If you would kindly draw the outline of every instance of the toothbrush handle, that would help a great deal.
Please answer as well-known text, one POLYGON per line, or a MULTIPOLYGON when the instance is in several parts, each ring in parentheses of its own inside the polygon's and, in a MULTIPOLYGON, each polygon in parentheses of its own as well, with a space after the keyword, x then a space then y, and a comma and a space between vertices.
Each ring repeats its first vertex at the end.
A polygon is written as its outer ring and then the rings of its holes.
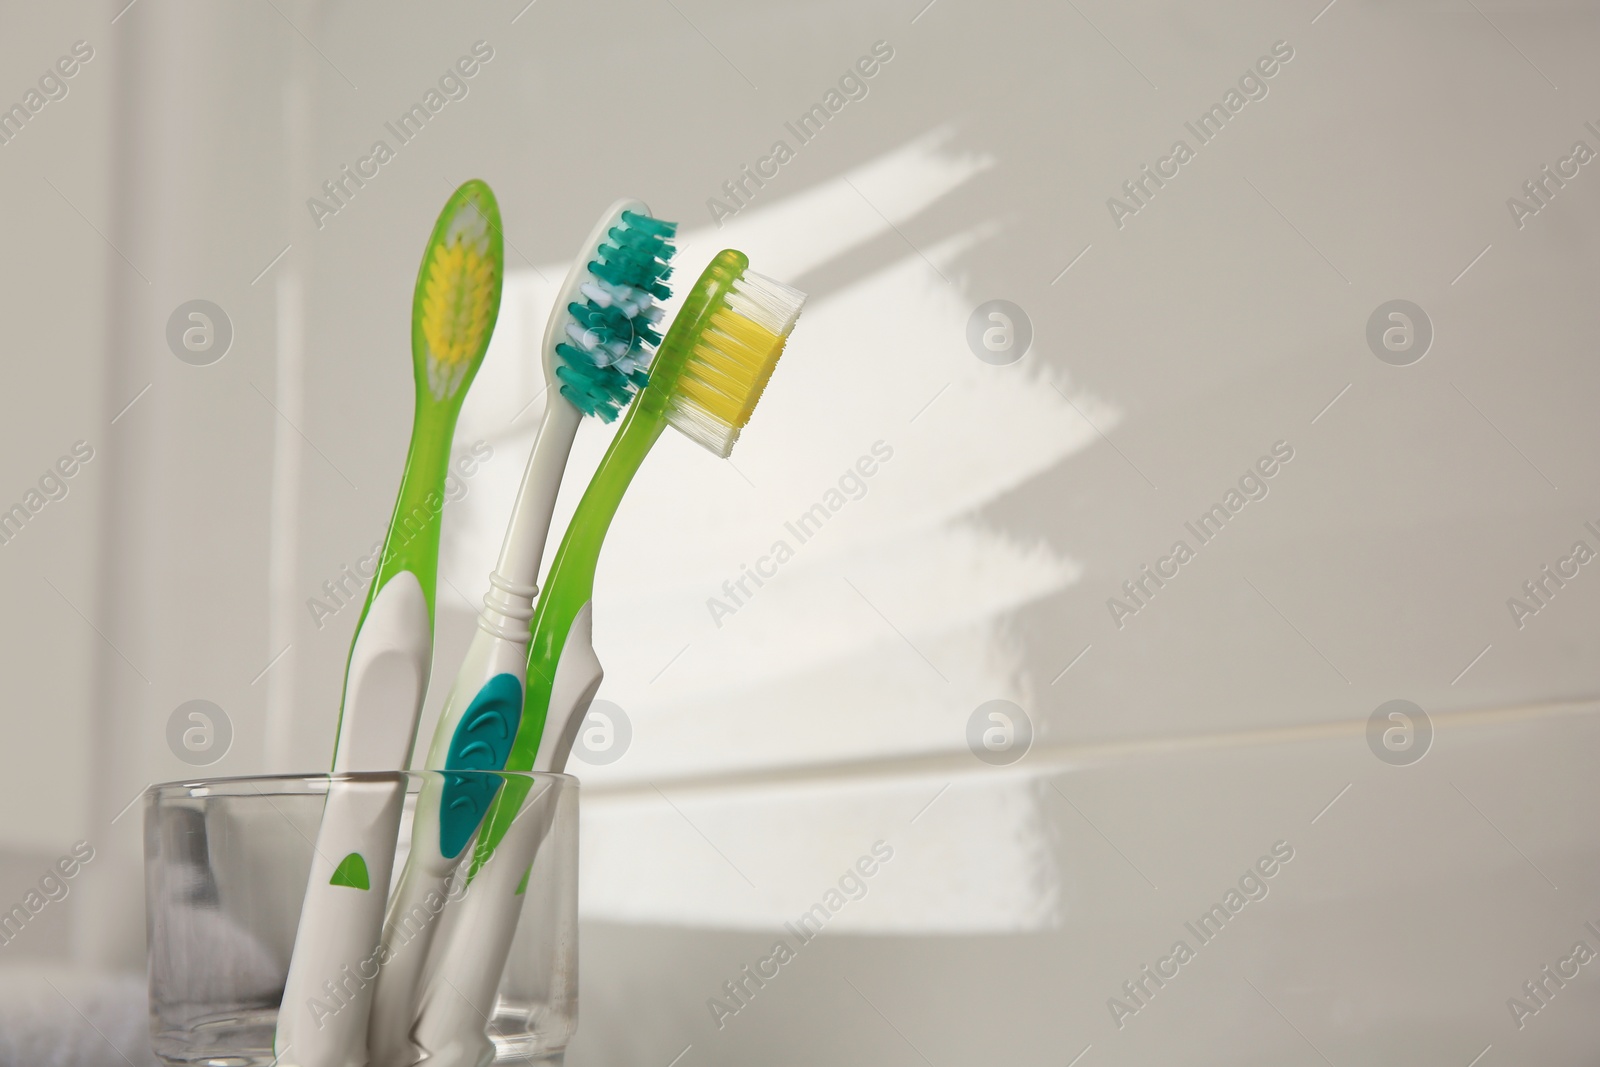
POLYGON ((549 830, 556 805, 542 801, 547 786, 523 805, 497 849, 477 872, 464 896, 448 905, 453 912, 447 934, 434 943, 438 960, 432 967, 411 1038, 430 1067, 486 1067, 496 1054, 486 1029, 493 1018, 499 985, 511 950, 523 904, 522 882, 549 830))
MULTIPOLYGON (((534 783, 526 778, 510 778, 500 792, 480 834, 479 855, 488 854, 478 866, 464 897, 447 903, 448 926, 434 941, 434 965, 411 1038, 413 1046, 430 1057, 438 1057, 438 1067, 480 1067, 492 1058, 494 1048, 485 1033, 484 1020, 492 1018, 495 999, 515 935, 523 901, 516 891, 548 829, 554 808, 551 804, 538 805, 538 797, 521 802, 534 783), (486 841, 491 822, 511 811, 511 822, 492 849, 486 841), (542 808, 543 814, 529 815, 534 808, 542 808)), ((547 719, 552 732, 539 754, 535 771, 562 772, 585 713, 604 675, 592 645, 591 604, 586 603, 577 615, 555 672, 552 701, 547 719)))
POLYGON ((555 671, 542 737, 535 758, 533 771, 563 773, 582 723, 603 679, 604 671, 593 648, 592 633, 592 601, 586 601, 574 618, 555 671))
MULTIPOLYGON (((508 770, 563 772, 583 716, 602 682, 603 670, 592 647, 592 603, 585 601, 574 617, 547 680, 544 671, 536 669, 529 675, 529 690, 525 698, 523 719, 506 766, 508 770)), ((483 818, 473 861, 474 872, 497 847, 517 813, 518 787, 527 788, 526 780, 510 780, 483 818)))
MULTIPOLYGON (((382 969, 374 995, 368 1039, 375 1063, 382 1067, 413 1064, 416 1054, 409 1035, 425 965, 447 897, 450 879, 503 781, 499 774, 520 718, 522 698, 521 678, 507 671, 497 671, 480 686, 456 685, 448 697, 430 763, 443 765, 444 772, 427 776, 415 809, 410 853, 390 905, 383 932, 382 969)), ((505 650, 500 642, 484 642, 486 647, 470 650, 463 674, 470 678, 496 671, 497 662, 512 659, 515 650, 505 650)))
MULTIPOLYGON (((373 981, 379 973, 383 919, 406 790, 406 778, 396 774, 392 779, 330 781, 273 1042, 281 1067, 363 1067, 368 1063, 367 1036, 373 981)), ((401 570, 374 597, 353 643, 346 683, 334 773, 391 772, 406 765, 428 677, 433 636, 425 591, 413 572, 401 570)))
POLYGON ((424 784, 416 805, 411 850, 391 899, 382 930, 382 968, 374 990, 367 1039, 372 1063, 378 1067, 414 1063, 418 1053, 410 1041, 410 1029, 427 958, 443 909, 454 864, 438 853, 438 807, 443 784, 430 777, 424 784))
POLYGON ((485 600, 485 608, 503 611, 502 602, 512 602, 525 609, 530 604, 546 545, 557 495, 582 416, 572 404, 552 389, 547 389, 546 407, 514 504, 495 572, 498 578, 485 600), (517 591, 508 597, 501 584, 513 587, 517 591), (528 589, 525 604, 519 594, 528 589))
POLYGON ((337 781, 330 784, 278 1021, 275 1048, 281 1067, 363 1067, 368 1063, 367 1036, 371 983, 378 975, 384 897, 388 887, 405 794, 405 778, 397 776, 393 781, 337 781))

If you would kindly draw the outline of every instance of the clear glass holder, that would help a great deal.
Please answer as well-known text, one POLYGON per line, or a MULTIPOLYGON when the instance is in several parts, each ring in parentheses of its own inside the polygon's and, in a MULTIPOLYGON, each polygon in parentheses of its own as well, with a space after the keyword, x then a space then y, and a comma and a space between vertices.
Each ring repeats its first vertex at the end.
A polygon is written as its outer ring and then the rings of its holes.
MULTIPOLYGON (((167 1065, 187 1067, 268 1067, 275 1063, 273 1043, 322 814, 331 786, 349 782, 406 792, 390 888, 397 884, 410 852, 414 811, 425 788, 435 796, 446 782, 444 771, 380 774, 221 778, 153 785, 145 794, 145 889, 151 1037, 155 1054, 167 1065)), ((578 782, 568 775, 471 772, 498 785, 500 795, 523 794, 523 814, 540 828, 534 859, 518 889, 520 913, 503 973, 479 1033, 465 1036, 479 1048, 479 1063, 560 1065, 577 1023, 577 896, 578 782)), ((475 845, 465 846, 440 912, 434 948, 451 935, 452 920, 472 891, 465 878, 475 845)), ((430 1067, 459 1067, 436 1055, 429 1058, 430 1067)), ((369 1067, 406 1067, 373 1061, 369 1067)), ((431 966, 422 983, 434 980, 431 966)))

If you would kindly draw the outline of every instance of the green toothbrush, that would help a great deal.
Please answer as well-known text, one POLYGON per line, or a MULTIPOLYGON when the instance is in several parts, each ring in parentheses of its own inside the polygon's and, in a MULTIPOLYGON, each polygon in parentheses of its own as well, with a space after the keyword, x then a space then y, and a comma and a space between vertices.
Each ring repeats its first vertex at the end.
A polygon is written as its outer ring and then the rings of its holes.
MULTIPOLYGON (((503 241, 497 202, 487 184, 474 179, 459 187, 447 202, 432 231, 415 286, 411 337, 416 401, 411 443, 385 545, 350 650, 333 763, 334 775, 404 770, 408 765, 430 673, 439 542, 449 450, 461 404, 486 351, 499 309, 503 274, 503 241)), ((367 1031, 371 1002, 370 983, 349 981, 348 971, 363 969, 378 949, 405 791, 403 781, 339 780, 330 783, 273 1044, 282 1067, 363 1067, 367 1062, 367 1031), (328 996, 327 988, 338 988, 344 1001, 328 996)))

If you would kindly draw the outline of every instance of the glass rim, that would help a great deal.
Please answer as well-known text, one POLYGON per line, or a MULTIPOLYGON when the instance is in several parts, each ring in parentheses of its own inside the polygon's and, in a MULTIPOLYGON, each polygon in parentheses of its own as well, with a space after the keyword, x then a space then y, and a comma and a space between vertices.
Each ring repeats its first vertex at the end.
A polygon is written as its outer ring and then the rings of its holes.
MULTIPOLYGON (((331 784, 338 782, 365 783, 393 783, 399 780, 406 781, 408 795, 417 791, 429 776, 448 773, 441 769, 414 769, 404 771, 330 772, 221 776, 184 779, 152 784, 142 794, 147 801, 224 798, 260 798, 325 794, 331 784)), ((484 771, 472 770, 454 773, 492 774, 505 779, 525 779, 548 782, 563 789, 578 787, 579 780, 571 774, 535 771, 484 771)))

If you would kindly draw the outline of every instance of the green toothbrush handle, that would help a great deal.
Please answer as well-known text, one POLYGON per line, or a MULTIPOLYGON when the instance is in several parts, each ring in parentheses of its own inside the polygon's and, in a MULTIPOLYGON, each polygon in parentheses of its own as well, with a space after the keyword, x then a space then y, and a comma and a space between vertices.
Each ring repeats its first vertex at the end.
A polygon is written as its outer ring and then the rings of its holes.
POLYGON ((557 667, 575 619, 592 597, 599 552, 625 492, 665 427, 666 421, 635 404, 630 410, 585 492, 558 549, 532 625, 523 719, 505 769, 521 771, 532 770, 540 747, 557 667))
POLYGON ((423 387, 419 385, 415 426, 405 470, 385 542, 384 553, 368 593, 362 620, 376 595, 392 576, 405 570, 416 574, 425 596, 431 620, 434 614, 440 536, 445 487, 450 461, 450 450, 460 405, 442 406, 422 401, 423 387))
POLYGON ((408 459, 384 549, 352 637, 335 743, 335 769, 384 770, 405 768, 409 759, 422 698, 426 690, 431 664, 433 624, 444 488, 458 404, 445 411, 419 401, 408 459), (393 697, 382 697, 376 705, 357 710, 352 720, 351 696, 373 680, 387 678, 399 666, 409 667, 417 681, 416 706, 408 719, 391 720, 393 697), (375 716, 380 724, 409 721, 408 739, 400 738, 391 724, 358 730, 353 723, 375 716), (372 766, 365 757, 352 764, 354 743, 362 745, 369 754, 386 753, 372 766), (414 611, 395 617, 396 604, 411 603, 414 611), (374 655, 391 663, 379 671, 370 661, 374 655), (410 576, 389 590, 393 579, 404 574, 410 576), (381 597, 383 610, 372 614, 381 597), (420 605, 410 600, 420 592, 420 605), (404 749, 389 752, 397 743, 404 749))

